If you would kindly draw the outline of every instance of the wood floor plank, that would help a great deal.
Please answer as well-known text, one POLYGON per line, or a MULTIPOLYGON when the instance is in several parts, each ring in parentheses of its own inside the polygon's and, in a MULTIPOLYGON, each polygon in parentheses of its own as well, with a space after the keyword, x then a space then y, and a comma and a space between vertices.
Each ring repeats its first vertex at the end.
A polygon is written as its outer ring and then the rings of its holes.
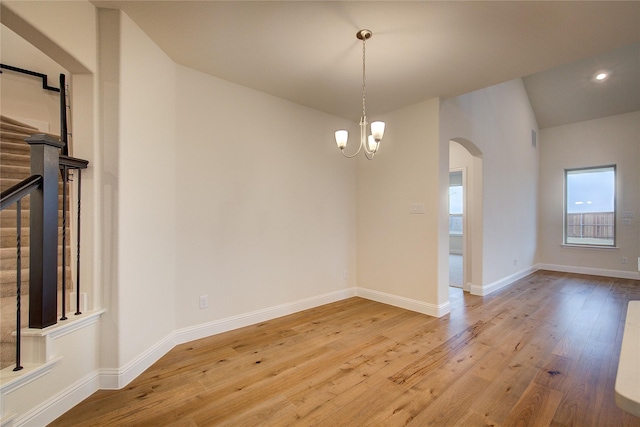
POLYGON ((422 426, 449 426, 454 424, 466 415, 466 411, 478 398, 484 391, 489 386, 490 382, 474 375, 470 374, 462 381, 457 381, 445 390, 443 394, 436 399, 433 403, 427 406, 414 418, 406 426, 424 427, 422 426))
POLYGON ((512 352, 505 369, 501 370, 484 393, 470 408, 482 414, 494 423, 501 424, 529 385, 534 380, 544 363, 545 358, 555 346, 557 338, 543 325, 538 324, 530 318, 524 322, 530 325, 527 336, 522 337, 516 351, 512 352))
POLYGON ((502 424, 503 427, 530 426, 546 426, 550 424, 562 398, 562 393, 556 390, 535 383, 531 383, 502 424))
POLYGON ((565 394, 553 419, 553 425, 564 425, 597 426, 597 420, 603 397, 609 365, 613 349, 613 344, 606 344, 595 341, 589 341, 585 347, 584 353, 578 361, 577 367, 570 372, 572 379, 571 386, 565 394))
POLYGON ((351 298, 177 346, 122 390, 97 392, 54 422, 50 426, 159 426, 182 427, 224 426, 456 426, 557 426, 640 427, 640 419, 620 410, 614 403, 614 387, 627 301, 640 298, 640 281, 540 271, 482 298, 457 291, 451 312, 440 319, 359 298, 351 298))

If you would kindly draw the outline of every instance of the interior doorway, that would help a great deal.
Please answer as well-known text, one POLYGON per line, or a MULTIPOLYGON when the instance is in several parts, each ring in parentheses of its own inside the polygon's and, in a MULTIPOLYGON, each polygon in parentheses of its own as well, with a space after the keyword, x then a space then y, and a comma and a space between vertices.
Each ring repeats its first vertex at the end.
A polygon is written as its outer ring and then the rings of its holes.
POLYGON ((464 185, 466 178, 465 168, 452 168, 449 173, 449 286, 457 288, 463 288, 465 282, 464 277, 464 243, 465 195, 466 190, 464 185))
POLYGON ((482 288, 482 238, 483 234, 482 207, 482 152, 471 142, 460 137, 449 141, 449 189, 450 193, 449 208, 449 265, 450 293, 461 289, 472 294, 482 288))

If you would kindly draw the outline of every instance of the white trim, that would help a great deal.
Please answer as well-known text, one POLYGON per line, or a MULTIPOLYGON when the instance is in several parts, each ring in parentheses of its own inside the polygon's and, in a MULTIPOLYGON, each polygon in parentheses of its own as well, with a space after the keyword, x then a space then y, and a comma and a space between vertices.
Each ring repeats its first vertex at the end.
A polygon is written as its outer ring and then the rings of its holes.
POLYGON ((304 310, 338 301, 355 296, 356 292, 356 288, 350 288, 341 290, 284 304, 209 322, 177 330, 174 335, 176 344, 180 344, 247 326, 262 322, 287 315, 304 310))
POLYGON ((485 296, 502 288, 509 285, 514 282, 533 273, 538 270, 538 266, 531 266, 504 278, 492 283, 480 286, 471 284, 470 291, 471 295, 485 296))
POLYGON ((357 287, 357 296, 371 300, 402 308, 436 317, 440 317, 450 312, 450 305, 449 301, 439 305, 436 305, 404 297, 373 290, 357 287))
POLYGON ((41 426, 46 425, 57 418, 94 393, 99 387, 99 376, 97 370, 81 379, 45 401, 41 404, 15 419, 15 426, 41 426))
POLYGON ((640 272, 604 269, 596 268, 560 265, 548 264, 538 264, 536 268, 543 270, 547 270, 580 274, 628 279, 640 280, 640 272))
POLYGON ((566 248, 575 248, 586 249, 607 250, 617 250, 621 249, 617 246, 607 245, 600 245, 578 244, 572 244, 564 243, 559 246, 566 248))
POLYGON ((10 366, 2 370, 3 377, 0 386, 0 392, 3 397, 10 394, 16 390, 32 382, 49 373, 62 359, 62 357, 57 357, 42 364, 20 364, 23 366, 23 370, 13 372, 11 366, 10 366))
POLYGON ((107 389, 114 390, 123 388, 167 353, 176 345, 174 338, 175 332, 170 334, 160 341, 120 368, 106 368, 100 369, 100 389, 107 389))
POLYGON ((1 416, 0 421, 0 427, 12 427, 14 426, 14 422, 17 417, 17 415, 13 414, 9 415, 1 416))

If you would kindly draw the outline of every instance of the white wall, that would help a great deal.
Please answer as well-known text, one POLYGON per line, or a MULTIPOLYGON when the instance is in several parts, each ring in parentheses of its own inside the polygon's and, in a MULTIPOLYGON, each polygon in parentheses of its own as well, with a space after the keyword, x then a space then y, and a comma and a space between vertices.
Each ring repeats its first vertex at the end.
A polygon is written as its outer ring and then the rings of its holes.
POLYGON ((95 7, 88 1, 81 0, 73 1, 11 1, 3 0, 0 4, 0 13, 2 17, 2 23, 10 28, 47 55, 73 73, 90 73, 95 72, 97 67, 96 44, 97 39, 95 7))
POLYGON ((562 270, 623 277, 638 278, 637 258, 640 254, 640 112, 626 114, 544 129, 540 133, 541 160, 540 179, 540 221, 539 258, 544 267, 562 270), (594 249, 563 246, 564 169, 604 165, 617 164, 616 226, 617 230, 616 249, 594 249), (623 224, 622 211, 634 212, 629 225, 623 224), (628 257, 628 264, 622 264, 621 257, 628 257))
MULTIPOLYGON (((24 123, 33 125, 42 131, 59 135, 60 125, 60 93, 44 90, 41 78, 26 75, 3 69, 0 78, 2 100, 0 110, 3 115, 19 120, 24 123), (32 120, 41 123, 33 123, 32 120)), ((48 85, 57 88, 59 87, 59 74, 63 73, 69 78, 69 73, 63 68, 15 33, 5 26, 0 25, 0 53, 2 63, 8 65, 45 74, 48 76, 48 85)))
POLYGON ((482 283, 473 282, 472 292, 482 294, 490 292, 531 271, 536 263, 538 169, 539 151, 531 146, 531 131, 538 129, 523 83, 518 79, 443 101, 441 108, 441 143, 448 143, 452 139, 460 139, 469 141, 482 152, 482 250, 474 248, 472 255, 475 259, 482 259, 482 283))
POLYGON ((310 109, 180 66, 177 75, 177 205, 177 289, 175 307, 178 328, 184 328, 310 298, 356 286, 355 257, 355 162, 343 159, 333 141, 333 131, 350 124, 344 120, 310 109), (198 301, 200 295, 208 295, 209 308, 199 310, 198 301))
MULTIPOLYGON (((357 221, 358 275, 358 284, 365 296, 434 315, 446 314, 448 297, 442 300, 439 285, 441 269, 438 250, 439 240, 448 239, 447 212, 448 196, 448 164, 440 168, 440 148, 438 142, 438 121, 439 99, 433 99, 375 118, 385 121, 387 128, 379 152, 373 161, 367 161, 361 154, 358 163, 357 221), (424 204, 425 214, 409 214, 411 204, 424 204), (440 236, 441 210, 444 210, 444 234, 440 236)), ((448 253, 447 258, 447 268, 444 281, 448 282, 448 253)))
POLYGON ((102 197, 103 239, 103 286, 105 290, 104 304, 107 309, 103 323, 103 368, 116 369, 121 383, 139 372, 127 373, 127 367, 138 362, 145 354, 172 333, 175 327, 174 308, 176 280, 176 169, 175 165, 176 147, 175 117, 176 113, 175 65, 126 15, 114 10, 100 10, 99 15, 100 22, 101 88, 102 197))

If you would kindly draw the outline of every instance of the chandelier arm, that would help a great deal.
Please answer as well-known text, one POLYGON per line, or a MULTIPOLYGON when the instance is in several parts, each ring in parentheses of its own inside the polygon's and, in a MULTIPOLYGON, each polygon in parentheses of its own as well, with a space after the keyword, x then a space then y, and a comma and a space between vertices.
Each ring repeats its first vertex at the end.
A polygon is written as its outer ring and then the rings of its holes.
MULTIPOLYGON (((350 155, 345 154, 344 149, 342 150, 340 150, 343 156, 347 158, 352 158, 358 155, 362 149, 363 145, 361 141, 358 149, 354 154, 350 155)), ((366 151, 366 146, 365 149, 366 151)))
POLYGON ((365 156, 367 159, 368 160, 373 160, 373 158, 375 154, 375 152, 371 152, 369 156, 369 152, 368 152, 365 147, 365 156))

